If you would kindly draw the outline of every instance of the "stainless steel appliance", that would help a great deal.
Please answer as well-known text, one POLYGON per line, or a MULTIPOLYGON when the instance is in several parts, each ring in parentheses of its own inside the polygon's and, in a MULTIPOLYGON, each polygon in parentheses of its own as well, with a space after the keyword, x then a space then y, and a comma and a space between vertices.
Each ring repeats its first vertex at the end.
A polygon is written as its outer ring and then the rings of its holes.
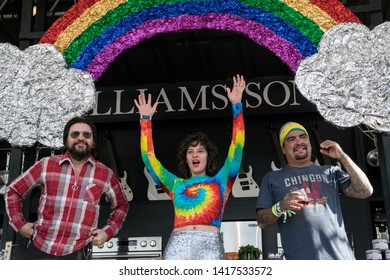
POLYGON ((154 236, 152 237, 135 237, 113 238, 105 243, 101 246, 93 246, 92 251, 92 259, 156 259, 160 259, 162 256, 162 236, 154 236))
POLYGON ((238 252, 240 246, 252 245, 262 250, 262 245, 261 230, 256 221, 223 221, 221 224, 221 232, 224 243, 225 252, 238 252))

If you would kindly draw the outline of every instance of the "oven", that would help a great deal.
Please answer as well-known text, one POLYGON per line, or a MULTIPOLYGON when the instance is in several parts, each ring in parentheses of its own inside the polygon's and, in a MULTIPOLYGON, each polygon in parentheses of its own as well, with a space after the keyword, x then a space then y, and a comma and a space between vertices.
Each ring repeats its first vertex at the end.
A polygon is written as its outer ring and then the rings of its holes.
POLYGON ((162 259, 162 236, 154 236, 152 237, 125 237, 113 238, 106 242, 100 246, 93 246, 92 251, 92 259, 100 260, 117 259, 162 259))

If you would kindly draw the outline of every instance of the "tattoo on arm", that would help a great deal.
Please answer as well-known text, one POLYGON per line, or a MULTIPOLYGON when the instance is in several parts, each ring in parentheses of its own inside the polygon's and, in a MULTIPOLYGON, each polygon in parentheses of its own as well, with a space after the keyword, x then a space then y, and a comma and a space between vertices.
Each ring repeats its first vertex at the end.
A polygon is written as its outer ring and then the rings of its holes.
POLYGON ((348 196, 355 198, 363 198, 361 199, 367 198, 372 195, 373 189, 370 182, 366 175, 352 160, 348 155, 344 155, 340 160, 346 171, 349 174, 351 182, 350 186, 345 189, 344 193, 348 196))
POLYGON ((264 209, 258 209, 256 213, 257 218, 257 222, 259 226, 263 229, 277 222, 279 218, 275 216, 272 212, 271 208, 268 208, 264 209))

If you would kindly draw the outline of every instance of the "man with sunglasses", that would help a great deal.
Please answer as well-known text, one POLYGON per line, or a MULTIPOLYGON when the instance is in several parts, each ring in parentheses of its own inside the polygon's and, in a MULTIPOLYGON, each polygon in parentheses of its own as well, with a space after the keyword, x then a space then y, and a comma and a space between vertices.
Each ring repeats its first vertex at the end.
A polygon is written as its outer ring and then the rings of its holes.
POLYGON ((5 195, 6 209, 10 220, 10 224, 22 237, 31 239, 22 259, 89 259, 91 254, 91 245, 101 245, 106 241, 112 238, 120 229, 125 219, 128 209, 128 202, 113 171, 93 157, 97 146, 97 135, 96 128, 90 120, 82 117, 75 117, 66 123, 63 134, 64 154, 42 158, 11 183, 5 195), (33 223, 26 221, 21 211, 22 206, 21 202, 35 187, 41 187, 41 193, 37 213, 37 220, 33 223), (100 198, 104 194, 111 205, 112 212, 105 226, 97 229, 100 205, 100 198))

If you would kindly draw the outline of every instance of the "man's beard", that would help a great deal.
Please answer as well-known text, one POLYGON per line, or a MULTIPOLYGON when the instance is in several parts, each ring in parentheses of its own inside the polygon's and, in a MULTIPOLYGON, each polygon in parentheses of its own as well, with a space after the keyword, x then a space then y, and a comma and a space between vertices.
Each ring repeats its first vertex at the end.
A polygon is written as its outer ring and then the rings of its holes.
POLYGON ((80 161, 85 159, 88 158, 91 153, 91 149, 92 150, 88 144, 89 143, 83 142, 85 144, 85 148, 81 150, 76 149, 76 145, 80 143, 79 141, 78 143, 74 143, 71 147, 68 147, 69 154, 76 160, 80 161))
POLYGON ((303 144, 301 145, 300 145, 294 148, 298 149, 300 147, 304 147, 306 149, 304 154, 303 155, 299 155, 295 154, 294 156, 296 161, 297 160, 303 160, 308 158, 309 154, 308 149, 307 151, 307 146, 304 146, 303 144))
POLYGON ((295 155, 295 160, 303 160, 308 158, 308 151, 305 151, 307 152, 303 155, 295 155))

